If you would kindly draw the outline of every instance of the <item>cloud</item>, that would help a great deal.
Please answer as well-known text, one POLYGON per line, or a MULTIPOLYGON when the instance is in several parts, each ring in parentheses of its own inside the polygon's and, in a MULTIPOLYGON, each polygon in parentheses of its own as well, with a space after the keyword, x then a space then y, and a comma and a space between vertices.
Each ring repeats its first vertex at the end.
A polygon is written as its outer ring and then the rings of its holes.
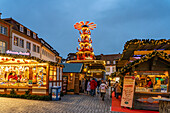
POLYGON ((97 29, 93 30, 91 36, 93 41, 94 53, 99 54, 103 53, 105 54, 114 53, 118 53, 123 51, 123 47, 126 41, 130 40, 133 38, 152 38, 157 39, 164 38, 169 39, 170 35, 169 31, 170 27, 170 14, 169 16, 170 8, 170 1, 166 0, 88 0, 84 1, 76 0, 36 0, 32 1, 28 0, 0 0, 0 10, 3 14, 2 17, 12 17, 22 24, 39 34, 37 35, 43 38, 50 44, 59 52, 62 57, 66 57, 69 52, 77 52, 76 48, 78 44, 79 33, 73 26, 76 22, 89 20, 95 22, 97 25, 97 29))

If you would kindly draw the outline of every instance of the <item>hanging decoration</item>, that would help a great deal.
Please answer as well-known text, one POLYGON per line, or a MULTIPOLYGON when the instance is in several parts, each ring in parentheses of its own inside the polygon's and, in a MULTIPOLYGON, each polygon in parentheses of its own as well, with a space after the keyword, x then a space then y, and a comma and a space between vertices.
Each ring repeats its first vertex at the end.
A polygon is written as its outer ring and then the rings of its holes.
POLYGON ((10 57, 10 59, 1 58, 1 60, 6 61, 4 60, 9 61, 10 60, 15 61, 16 60, 17 62, 21 62, 16 59, 16 58, 18 58, 30 60, 35 60, 40 63, 47 63, 53 66, 61 65, 55 62, 42 60, 38 58, 33 56, 29 56, 17 55, 12 54, 0 53, 0 56, 6 57, 10 57))
POLYGON ((95 25, 92 21, 91 23, 88 21, 85 22, 85 24, 82 20, 81 22, 74 24, 74 28, 78 30, 79 30, 80 35, 81 39, 82 40, 78 39, 78 40, 80 48, 77 47, 78 52, 76 53, 77 55, 77 60, 93 60, 95 58, 93 50, 91 43, 92 43, 92 40, 90 36, 91 35, 91 31, 89 30, 94 30, 95 27, 96 29, 96 23, 95 25))
POLYGON ((131 40, 126 42, 126 44, 124 46, 123 55, 122 53, 121 60, 124 56, 124 53, 128 50, 130 45, 138 45, 139 46, 140 45, 141 46, 149 44, 150 45, 156 45, 154 46, 164 44, 170 44, 170 38, 169 40, 163 39, 158 40, 150 39, 133 39, 131 40))
POLYGON ((163 52, 164 51, 159 52, 157 51, 153 51, 153 52, 148 54, 140 59, 138 59, 134 61, 129 63, 123 67, 117 72, 111 74, 111 76, 112 78, 126 72, 134 66, 146 61, 147 61, 155 56, 158 56, 165 60, 168 60, 166 61, 170 62, 170 58, 168 54, 163 52))

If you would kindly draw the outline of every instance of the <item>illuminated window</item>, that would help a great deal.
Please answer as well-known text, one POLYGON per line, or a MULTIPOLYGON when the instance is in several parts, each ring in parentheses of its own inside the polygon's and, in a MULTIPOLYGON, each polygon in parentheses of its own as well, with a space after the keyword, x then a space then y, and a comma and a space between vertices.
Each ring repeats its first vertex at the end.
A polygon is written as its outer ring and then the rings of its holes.
POLYGON ((110 67, 106 67, 106 72, 110 72, 110 67))
POLYGON ((37 45, 33 44, 33 51, 36 52, 36 46, 37 45))
POLYGON ((30 31, 31 30, 27 29, 27 35, 30 36, 30 31))
POLYGON ((24 30, 24 28, 21 24, 20 26, 20 31, 23 32, 24 30))
POLYGON ((2 41, 0 41, 0 53, 5 53, 6 49, 6 43, 2 41))
POLYGON ((116 61, 114 59, 113 64, 116 64, 116 61))
POLYGON ((0 29, 0 33, 6 35, 7 35, 7 27, 5 27, 1 26, 0 29))
POLYGON ((116 72, 116 66, 113 66, 113 72, 116 72))
POLYGON ((29 42, 27 42, 26 47, 28 50, 31 50, 31 43, 29 42))
POLYGON ((110 61, 107 61, 107 64, 110 64, 110 61))
POLYGON ((24 48, 24 40, 22 39, 20 39, 20 47, 24 48))
POLYGON ((14 45, 17 46, 19 45, 19 38, 15 36, 14 37, 14 45))

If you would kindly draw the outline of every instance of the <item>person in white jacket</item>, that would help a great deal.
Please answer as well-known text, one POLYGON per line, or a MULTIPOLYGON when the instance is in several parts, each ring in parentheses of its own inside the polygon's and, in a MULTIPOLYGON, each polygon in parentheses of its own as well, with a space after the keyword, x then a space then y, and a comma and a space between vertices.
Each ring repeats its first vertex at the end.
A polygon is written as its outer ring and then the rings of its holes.
POLYGON ((87 95, 89 92, 89 95, 91 90, 90 85, 90 81, 88 81, 87 86, 87 95))
POLYGON ((102 99, 103 102, 104 100, 104 99, 106 92, 107 87, 108 88, 104 81, 102 81, 102 84, 100 86, 100 91, 102 99))

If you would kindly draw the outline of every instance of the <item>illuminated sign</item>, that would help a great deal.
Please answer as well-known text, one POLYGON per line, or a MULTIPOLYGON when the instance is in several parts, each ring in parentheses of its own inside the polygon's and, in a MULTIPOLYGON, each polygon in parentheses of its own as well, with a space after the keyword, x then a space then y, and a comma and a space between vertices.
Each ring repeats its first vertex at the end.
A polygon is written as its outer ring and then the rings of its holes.
POLYGON ((31 54, 27 52, 19 52, 7 50, 6 53, 9 54, 22 55, 30 56, 29 55, 31 54))

